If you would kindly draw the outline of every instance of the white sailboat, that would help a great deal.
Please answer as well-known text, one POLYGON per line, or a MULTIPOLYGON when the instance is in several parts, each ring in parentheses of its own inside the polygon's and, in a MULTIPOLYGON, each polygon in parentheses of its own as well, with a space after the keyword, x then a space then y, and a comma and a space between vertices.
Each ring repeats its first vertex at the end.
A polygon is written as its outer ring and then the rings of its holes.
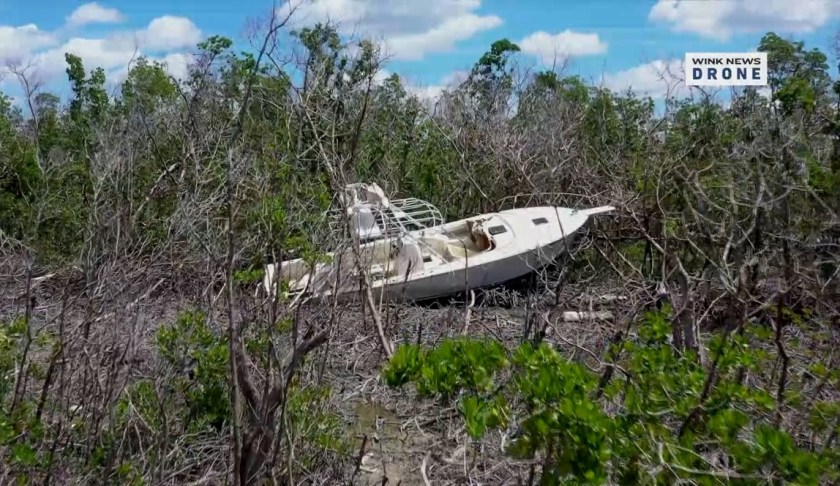
POLYGON ((274 296, 279 281, 285 282, 289 295, 334 296, 341 298, 357 295, 363 287, 359 269, 367 274, 370 287, 376 299, 418 301, 448 296, 462 291, 494 285, 518 278, 546 266, 567 250, 574 236, 593 215, 613 211, 614 207, 606 206, 582 210, 550 206, 512 209, 444 223, 439 211, 428 202, 414 198, 390 201, 376 184, 351 184, 343 196, 347 210, 345 222, 354 230, 351 243, 329 254, 331 262, 310 265, 300 258, 267 265, 263 285, 274 296))

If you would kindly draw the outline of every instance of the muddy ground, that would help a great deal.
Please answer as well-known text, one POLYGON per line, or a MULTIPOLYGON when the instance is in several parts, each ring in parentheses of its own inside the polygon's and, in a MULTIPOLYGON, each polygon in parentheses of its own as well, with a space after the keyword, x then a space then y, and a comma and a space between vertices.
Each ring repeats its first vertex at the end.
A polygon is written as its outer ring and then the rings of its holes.
MULTIPOLYGON (((508 460, 502 454, 503 435, 493 433, 480 443, 471 442, 453 404, 417 398, 412 386, 397 390, 386 387, 379 374, 386 360, 371 318, 358 304, 337 308, 316 304, 299 315, 302 329, 332 326, 331 341, 311 355, 301 379, 318 380, 332 388, 334 409, 344 418, 346 439, 353 445, 342 483, 403 485, 480 483, 485 484, 516 484, 527 480, 531 464, 508 460)), ((120 356, 117 374, 127 382, 154 373, 157 358, 153 340, 157 327, 173 322, 181 310, 215 302, 214 307, 221 308, 220 288, 208 287, 199 292, 187 292, 188 287, 158 280, 121 278, 122 285, 102 285, 87 289, 77 275, 55 275, 35 281, 29 294, 22 280, 4 280, 5 289, 0 295, 0 320, 24 314, 28 296, 34 333, 61 328, 69 343, 68 358, 78 360, 78 367, 99 363, 97 370, 103 381, 115 369, 103 367, 109 357, 120 356)), ((522 341, 528 321, 532 330, 545 329, 547 340, 576 353, 584 348, 599 353, 614 330, 611 322, 558 323, 557 310, 587 310, 581 291, 565 288, 558 308, 531 292, 515 294, 496 292, 477 300, 467 320, 464 302, 443 301, 422 305, 384 306, 381 311, 387 336, 395 344, 419 341, 430 346, 445 338, 463 334, 492 336, 512 346, 522 341), (514 304, 502 308, 499 303, 514 304)), ((212 484, 224 474, 219 469, 216 476, 206 471, 202 476, 212 484)), ((215 454, 223 456, 225 444, 219 443, 215 454)), ((47 359, 35 352, 31 359, 47 359)), ((216 325, 222 331, 222 313, 216 325)))
MULTIPOLYGON (((531 463, 507 459, 502 452, 503 436, 495 432, 477 444, 470 439, 453 404, 418 398, 411 385, 398 390, 388 388, 379 376, 385 358, 370 319, 364 319, 359 309, 354 309, 343 316, 329 353, 326 379, 334 391, 354 445, 366 447, 358 456, 364 459, 354 479, 356 484, 382 484, 387 477, 387 484, 422 485, 425 479, 435 484, 459 484, 473 482, 488 484, 519 484, 527 481, 531 463)), ((471 336, 491 336, 513 347, 522 341, 526 319, 533 322, 533 328, 538 331, 545 316, 554 324, 546 329, 545 340, 575 353, 584 348, 599 352, 613 333, 612 324, 607 322, 579 322, 558 324, 557 313, 545 307, 531 310, 525 306, 512 308, 485 306, 471 309, 466 331, 471 336)), ((440 304, 391 308, 398 316, 389 316, 385 311, 386 332, 395 343, 419 341, 430 346, 444 338, 460 335, 465 332, 465 310, 463 303, 452 302, 440 304)), ((569 302, 576 300, 570 291, 569 302)), ((561 308, 569 311, 570 305, 561 308)))

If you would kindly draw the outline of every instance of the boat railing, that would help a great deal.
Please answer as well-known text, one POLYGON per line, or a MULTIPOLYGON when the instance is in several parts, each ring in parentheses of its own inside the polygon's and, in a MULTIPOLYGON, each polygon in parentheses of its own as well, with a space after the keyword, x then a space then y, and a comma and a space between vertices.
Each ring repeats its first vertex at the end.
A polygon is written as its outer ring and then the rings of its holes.
POLYGON ((344 213, 341 207, 335 207, 328 211, 328 215, 330 227, 334 234, 343 234, 346 227, 345 217, 351 217, 351 228, 354 223, 354 215, 357 227, 352 229, 358 232, 358 236, 361 243, 366 243, 381 239, 396 238, 409 240, 415 243, 440 259, 445 260, 444 256, 435 248, 423 240, 418 233, 427 229, 443 226, 445 222, 439 210, 429 202, 416 198, 403 198, 382 203, 357 201, 344 213))
POLYGON ((405 198, 391 201, 391 208, 397 218, 404 218, 420 229, 430 228, 442 225, 445 222, 439 209, 427 201, 416 198, 405 198))
MULTIPOLYGON (((363 211, 368 211, 373 218, 373 223, 377 231, 373 232, 370 237, 363 238, 364 242, 380 238, 395 237, 407 232, 419 231, 430 228, 443 225, 445 221, 437 208, 429 202, 415 198, 406 198, 391 201, 386 205, 367 203, 361 203, 348 208, 348 216, 352 217, 353 213, 359 214, 363 211)), ((344 222, 342 216, 343 212, 341 208, 333 208, 329 211, 330 229, 342 234, 344 222)))
POLYGON ((427 201, 413 197, 390 200, 377 184, 355 183, 346 186, 344 192, 337 195, 340 205, 328 211, 329 228, 335 235, 344 234, 347 222, 346 218, 350 218, 351 231, 355 231, 360 242, 366 243, 381 239, 393 238, 406 239, 414 242, 440 258, 445 259, 436 248, 421 239, 417 233, 427 229, 444 226, 445 221, 439 209, 427 201))

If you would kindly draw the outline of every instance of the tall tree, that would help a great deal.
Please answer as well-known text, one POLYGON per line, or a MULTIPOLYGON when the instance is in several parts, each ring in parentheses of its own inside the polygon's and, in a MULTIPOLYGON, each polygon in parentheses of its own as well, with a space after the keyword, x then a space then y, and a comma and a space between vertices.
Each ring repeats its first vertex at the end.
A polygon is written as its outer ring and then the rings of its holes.
POLYGON ((818 102, 826 96, 831 86, 831 81, 828 71, 827 56, 818 49, 805 50, 804 42, 786 40, 771 31, 761 39, 758 50, 768 54, 768 76, 772 99, 779 102, 784 113, 788 114, 797 108, 810 112, 814 110, 818 102))

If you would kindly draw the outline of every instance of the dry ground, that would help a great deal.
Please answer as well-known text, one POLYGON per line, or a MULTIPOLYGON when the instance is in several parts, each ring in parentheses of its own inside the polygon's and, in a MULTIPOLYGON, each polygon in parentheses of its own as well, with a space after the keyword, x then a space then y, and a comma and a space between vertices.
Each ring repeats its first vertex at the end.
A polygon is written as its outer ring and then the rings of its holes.
MULTIPOLYGON (((501 452, 502 437, 496 434, 475 445, 468 437, 453 405, 418 399, 412 387, 389 389, 379 377, 385 358, 372 323, 358 305, 339 308, 316 306, 305 309, 300 316, 303 328, 329 326, 331 312, 335 314, 331 341, 311 355, 302 372, 302 380, 329 385, 335 410, 342 416, 354 449, 342 477, 328 480, 361 484, 412 484, 425 484, 424 478, 438 485, 475 481, 485 484, 511 484, 527 479, 529 464, 505 459, 501 452)), ((159 326, 173 322, 180 311, 218 299, 220 288, 175 283, 174 278, 152 278, 154 265, 143 265, 130 269, 113 267, 99 276, 100 286, 85 288, 80 271, 71 269, 34 280, 29 296, 34 335, 48 330, 63 335, 67 343, 65 351, 70 370, 91 369, 103 387, 116 383, 109 397, 90 398, 71 392, 71 398, 104 408, 130 382, 155 374, 154 333, 159 326)), ((465 332, 471 336, 488 335, 513 345, 521 341, 527 314, 538 324, 540 315, 551 317, 548 310, 527 310, 522 298, 514 308, 473 307, 465 329, 465 306, 456 302, 439 308, 427 306, 390 306, 381 310, 387 334, 396 343, 419 340, 429 345, 465 332)), ((575 352, 587 349, 599 353, 612 331, 610 323, 577 322, 549 327, 546 339, 575 352)), ((7 319, 24 313, 28 295, 20 268, 6 273, 0 298, 0 318, 7 319)), ((196 476, 213 485, 223 476, 225 443, 221 441, 191 456, 206 454, 206 458, 194 457, 196 476)), ((575 289, 565 289, 563 310, 585 308, 585 303, 575 299, 575 289)), ((47 363, 48 353, 35 350, 30 359, 47 363)), ((30 387, 40 393, 41 385, 32 383, 30 387)), ((222 318, 215 325, 223 332, 222 318)), ((313 470, 312 479, 324 476, 313 470)))

